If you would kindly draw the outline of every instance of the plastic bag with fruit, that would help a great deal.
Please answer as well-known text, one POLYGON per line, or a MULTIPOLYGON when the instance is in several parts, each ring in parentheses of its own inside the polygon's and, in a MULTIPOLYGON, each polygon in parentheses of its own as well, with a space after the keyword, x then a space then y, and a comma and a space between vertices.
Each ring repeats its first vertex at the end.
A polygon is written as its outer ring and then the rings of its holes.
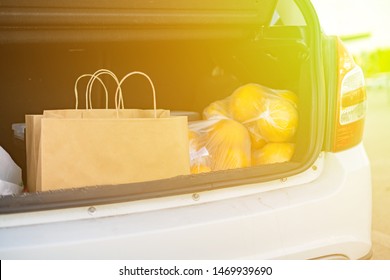
POLYGON ((249 134, 246 128, 241 124, 233 120, 224 118, 226 119, 215 119, 204 121, 193 122, 189 124, 190 136, 190 147, 191 169, 191 173, 197 173, 247 167, 251 166, 251 147, 249 134))
POLYGON ((291 159, 295 145, 290 145, 294 140, 295 133, 298 125, 298 114, 297 107, 298 99, 296 94, 288 90, 276 90, 254 83, 250 83, 237 88, 231 95, 224 99, 216 101, 212 103, 204 109, 203 116, 206 119, 218 119, 228 118, 236 121, 244 125, 247 129, 249 133, 251 142, 252 158, 253 165, 277 162, 288 161, 291 159), (273 153, 269 151, 285 156, 281 157, 270 157, 273 153), (266 152, 258 152, 265 147, 268 146, 266 152), (278 143, 284 145, 269 145, 278 143), (260 155, 263 160, 257 160, 260 155), (284 150, 281 154, 280 149, 284 150))

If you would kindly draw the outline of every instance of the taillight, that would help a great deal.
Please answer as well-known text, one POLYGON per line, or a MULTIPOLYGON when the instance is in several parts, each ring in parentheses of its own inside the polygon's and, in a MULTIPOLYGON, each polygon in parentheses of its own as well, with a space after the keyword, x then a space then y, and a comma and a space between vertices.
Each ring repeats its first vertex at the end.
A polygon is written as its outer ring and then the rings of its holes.
POLYGON ((339 39, 338 42, 338 86, 335 130, 332 151, 336 152, 350 148, 358 144, 362 141, 363 136, 365 112, 366 112, 366 96, 364 76, 360 67, 354 62, 353 58, 339 39))

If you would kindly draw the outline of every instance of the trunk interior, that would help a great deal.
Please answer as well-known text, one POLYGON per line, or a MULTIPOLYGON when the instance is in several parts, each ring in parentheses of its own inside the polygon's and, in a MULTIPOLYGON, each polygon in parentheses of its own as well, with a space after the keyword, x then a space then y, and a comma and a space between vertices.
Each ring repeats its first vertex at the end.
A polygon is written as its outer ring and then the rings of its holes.
MULTIPOLYGON (((23 179, 26 180, 26 158, 25 143, 14 137, 11 127, 12 123, 23 123, 26 114, 41 114, 43 110, 75 108, 74 83, 79 76, 103 68, 111 70, 119 77, 136 70, 147 73, 151 78, 156 88, 157 100, 157 108, 179 111, 197 112, 201 117, 204 108, 212 102, 228 97, 237 87, 249 83, 257 83, 273 89, 288 89, 298 95, 298 105, 299 123, 295 137, 295 153, 290 162, 247 168, 242 172, 238 170, 229 170, 196 176, 192 175, 188 186, 210 185, 205 188, 229 186, 247 178, 259 182, 275 178, 282 178, 286 174, 291 174, 309 158, 307 147, 311 146, 313 140, 309 137, 314 126, 311 116, 313 112, 312 73, 306 27, 280 26, 266 26, 264 22, 253 28, 237 28, 237 25, 216 25, 211 28, 204 27, 194 30, 187 27, 180 30, 173 27, 162 30, 144 30, 143 36, 138 36, 140 28, 129 33, 125 40, 121 36, 107 40, 98 37, 57 42, 44 35, 41 39, 16 42, 3 42, 0 46, 1 68, 0 144, 23 170, 23 179)), ((124 98, 126 108, 152 108, 152 98, 149 85, 141 77, 134 77, 123 85, 124 98)), ((103 108, 105 100, 103 88, 97 85, 94 89, 93 102, 94 108, 103 108)), ((84 95, 80 93, 79 108, 83 108, 85 104, 84 95)), ((80 82, 79 91, 84 93, 86 83, 80 82)), ((101 77, 109 85, 114 85, 109 77, 101 77)), ((114 106, 113 93, 109 100, 110 107, 114 106)))

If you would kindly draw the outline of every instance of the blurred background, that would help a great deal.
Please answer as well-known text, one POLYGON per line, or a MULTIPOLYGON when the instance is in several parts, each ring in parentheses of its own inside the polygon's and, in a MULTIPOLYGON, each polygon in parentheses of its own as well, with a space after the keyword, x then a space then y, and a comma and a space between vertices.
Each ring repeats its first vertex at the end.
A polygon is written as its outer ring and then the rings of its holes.
POLYGON ((367 99, 367 113, 365 127, 364 143, 371 165, 373 188, 373 226, 372 230, 373 250, 373 259, 390 259, 390 126, 390 0, 311 0, 317 11, 322 27, 326 34, 340 36, 353 55, 356 61, 362 68, 366 77, 367 99))

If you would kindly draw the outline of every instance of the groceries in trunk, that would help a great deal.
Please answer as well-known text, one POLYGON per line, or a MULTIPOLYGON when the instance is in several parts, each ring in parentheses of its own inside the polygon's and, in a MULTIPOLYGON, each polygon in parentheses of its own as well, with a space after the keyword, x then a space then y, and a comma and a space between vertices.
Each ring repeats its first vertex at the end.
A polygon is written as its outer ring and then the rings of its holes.
POLYGON ((298 124, 298 98, 294 92, 286 90, 276 90, 254 83, 250 83, 237 88, 229 97, 210 103, 203 111, 203 120, 189 123, 191 173, 197 173, 246 167, 290 161, 294 153, 294 138, 298 124))
MULTIPOLYGON (((183 175, 256 166, 290 161, 294 153, 294 138, 298 124, 297 95, 289 90, 276 90, 254 83, 249 83, 238 88, 226 98, 212 102, 202 111, 203 119, 194 121, 183 116, 170 115, 169 110, 156 109, 155 92, 151 79, 144 73, 135 71, 128 74, 120 81, 111 71, 103 69, 94 73, 80 76, 90 78, 86 91, 86 109, 78 109, 76 100, 76 109, 46 110, 40 115, 26 115, 27 172, 29 191, 39 191, 105 184, 117 184, 161 179, 183 175), (126 78, 135 74, 145 76, 150 83, 153 95, 153 110, 124 109, 124 105, 121 85, 126 78), (97 80, 104 86, 100 75, 110 75, 116 82, 115 109, 93 109, 88 107, 93 82, 97 80)), ((77 79, 75 89, 77 98, 77 79)), ((105 86, 106 99, 108 92, 105 86)))

